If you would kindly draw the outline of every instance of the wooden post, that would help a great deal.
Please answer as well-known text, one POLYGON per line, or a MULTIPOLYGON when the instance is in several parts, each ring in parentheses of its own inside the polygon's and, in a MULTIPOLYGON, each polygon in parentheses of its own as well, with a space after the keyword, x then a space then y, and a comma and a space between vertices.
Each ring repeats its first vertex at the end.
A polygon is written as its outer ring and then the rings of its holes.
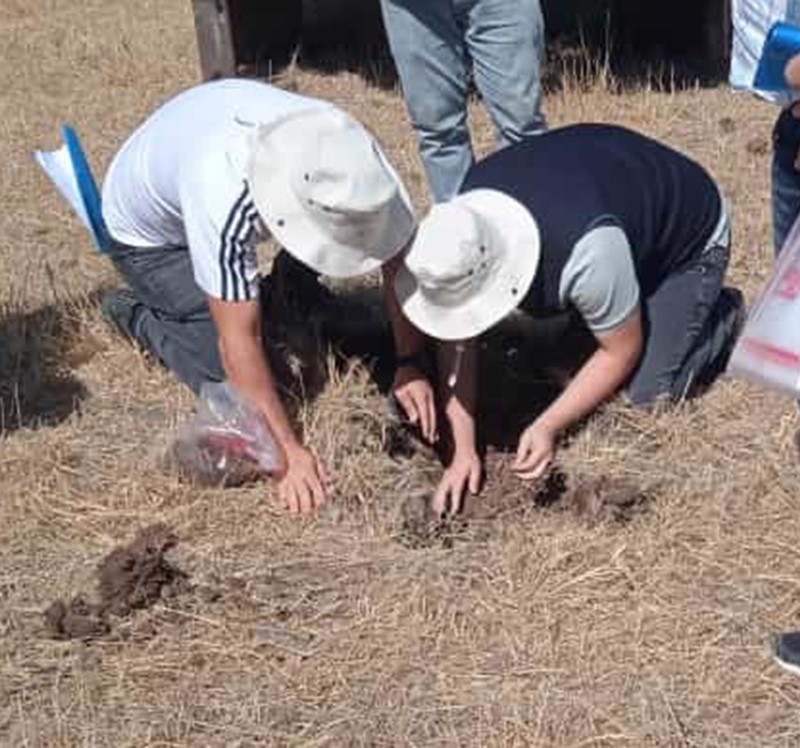
POLYGON ((236 75, 236 57, 230 11, 229 0, 192 0, 201 70, 204 80, 236 75))

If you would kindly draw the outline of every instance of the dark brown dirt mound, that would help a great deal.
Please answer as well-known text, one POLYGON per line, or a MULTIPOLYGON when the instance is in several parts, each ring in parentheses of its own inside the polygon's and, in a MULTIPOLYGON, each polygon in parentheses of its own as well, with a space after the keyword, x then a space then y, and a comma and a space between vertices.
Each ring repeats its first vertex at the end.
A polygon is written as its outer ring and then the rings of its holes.
POLYGON ((639 486, 627 479, 609 476, 581 476, 569 478, 561 469, 555 468, 534 491, 533 502, 536 506, 550 506, 593 521, 627 522, 643 511, 649 500, 647 493, 639 486))
POLYGON ((397 536, 397 541, 409 548, 452 547, 455 542, 485 539, 489 523, 498 521, 506 517, 521 515, 530 510, 548 508, 569 512, 575 516, 593 522, 626 523, 644 511, 651 497, 642 487, 627 479, 609 476, 569 476, 559 468, 555 468, 544 478, 535 484, 532 492, 513 476, 503 475, 496 485, 489 484, 480 496, 465 496, 461 512, 455 517, 439 519, 431 512, 429 498, 422 496, 410 497, 402 506, 401 524, 397 536))
POLYGON ((98 565, 98 603, 90 602, 80 595, 67 602, 56 600, 45 612, 45 622, 50 635, 60 639, 91 639, 107 635, 111 630, 110 616, 126 616, 136 609, 149 607, 162 598, 172 596, 188 589, 188 575, 167 560, 164 555, 177 543, 177 538, 170 528, 162 524, 155 524, 142 529, 130 545, 114 549, 98 565))
POLYGON ((90 603, 84 600, 80 595, 67 602, 57 600, 49 606, 44 615, 47 629, 54 638, 63 639, 89 639, 98 638, 110 633, 111 628, 101 605, 90 603))

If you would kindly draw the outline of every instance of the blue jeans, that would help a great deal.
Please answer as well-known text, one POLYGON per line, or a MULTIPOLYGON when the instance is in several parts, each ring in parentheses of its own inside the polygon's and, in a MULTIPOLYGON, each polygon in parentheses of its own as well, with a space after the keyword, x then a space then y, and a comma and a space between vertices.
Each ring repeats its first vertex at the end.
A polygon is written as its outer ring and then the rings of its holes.
POLYGON ((540 110, 540 60, 544 47, 544 23, 539 0, 381 0, 384 21, 392 54, 398 70, 410 119, 418 137, 420 150, 434 200, 440 202, 456 195, 466 174, 474 159, 467 124, 467 98, 471 60, 474 82, 488 108, 499 144, 506 145, 545 129, 546 124, 540 110))
POLYGON ((791 108, 787 108, 782 111, 777 120, 773 132, 772 192, 773 239, 776 254, 780 252, 791 228, 800 211, 800 171, 796 166, 800 153, 800 120, 792 114, 791 108))
POLYGON ((129 285, 136 299, 130 326, 132 335, 138 343, 172 371, 196 393, 204 381, 223 381, 225 375, 218 351, 217 332, 203 291, 195 284, 189 251, 185 247, 167 248, 135 248, 115 243, 108 256, 129 285))

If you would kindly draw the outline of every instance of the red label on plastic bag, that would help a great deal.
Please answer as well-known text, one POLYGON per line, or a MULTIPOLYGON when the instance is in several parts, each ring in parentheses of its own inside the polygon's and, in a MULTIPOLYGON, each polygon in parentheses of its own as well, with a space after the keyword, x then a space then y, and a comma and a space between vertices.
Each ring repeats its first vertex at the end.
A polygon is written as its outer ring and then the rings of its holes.
POLYGON ((251 450, 249 442, 240 436, 232 434, 218 434, 210 433, 205 436, 205 442, 230 456, 237 457, 245 457, 252 460, 251 450))
POLYGON ((800 267, 791 264, 782 275, 777 285, 776 290, 777 295, 784 299, 791 300, 796 298, 800 292, 800 267))
POLYGON ((749 338, 742 341, 743 346, 751 353, 760 358, 785 367, 791 367, 796 368, 800 367, 800 355, 790 350, 755 339, 749 338))

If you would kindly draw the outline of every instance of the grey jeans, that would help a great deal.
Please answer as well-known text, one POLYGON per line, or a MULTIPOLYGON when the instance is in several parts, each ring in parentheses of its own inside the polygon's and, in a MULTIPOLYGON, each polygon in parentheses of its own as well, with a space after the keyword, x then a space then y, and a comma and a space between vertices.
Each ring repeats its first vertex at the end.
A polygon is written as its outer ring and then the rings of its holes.
POLYGON ((421 155, 435 202, 447 200, 456 194, 474 158, 467 125, 467 97, 470 72, 491 116, 499 143, 505 145, 544 130, 546 125, 541 112, 540 62, 544 49, 544 23, 539 0, 381 0, 384 21, 392 54, 398 70, 409 115, 418 137, 421 155))
POLYGON ((203 381, 223 381, 225 376, 218 350, 216 328, 211 317, 204 292, 195 283, 189 253, 185 247, 134 248, 115 243, 109 255, 118 270, 129 285, 137 301, 130 322, 130 330, 135 340, 173 372, 196 393, 203 381))
POLYGON ((641 359, 627 386, 627 394, 636 406, 649 406, 659 399, 681 400, 699 384, 707 383, 721 372, 737 332, 743 307, 742 296, 737 290, 722 288, 729 259, 730 229, 725 201, 717 228, 705 249, 679 271, 670 275, 641 302, 641 309, 645 343, 641 359))

